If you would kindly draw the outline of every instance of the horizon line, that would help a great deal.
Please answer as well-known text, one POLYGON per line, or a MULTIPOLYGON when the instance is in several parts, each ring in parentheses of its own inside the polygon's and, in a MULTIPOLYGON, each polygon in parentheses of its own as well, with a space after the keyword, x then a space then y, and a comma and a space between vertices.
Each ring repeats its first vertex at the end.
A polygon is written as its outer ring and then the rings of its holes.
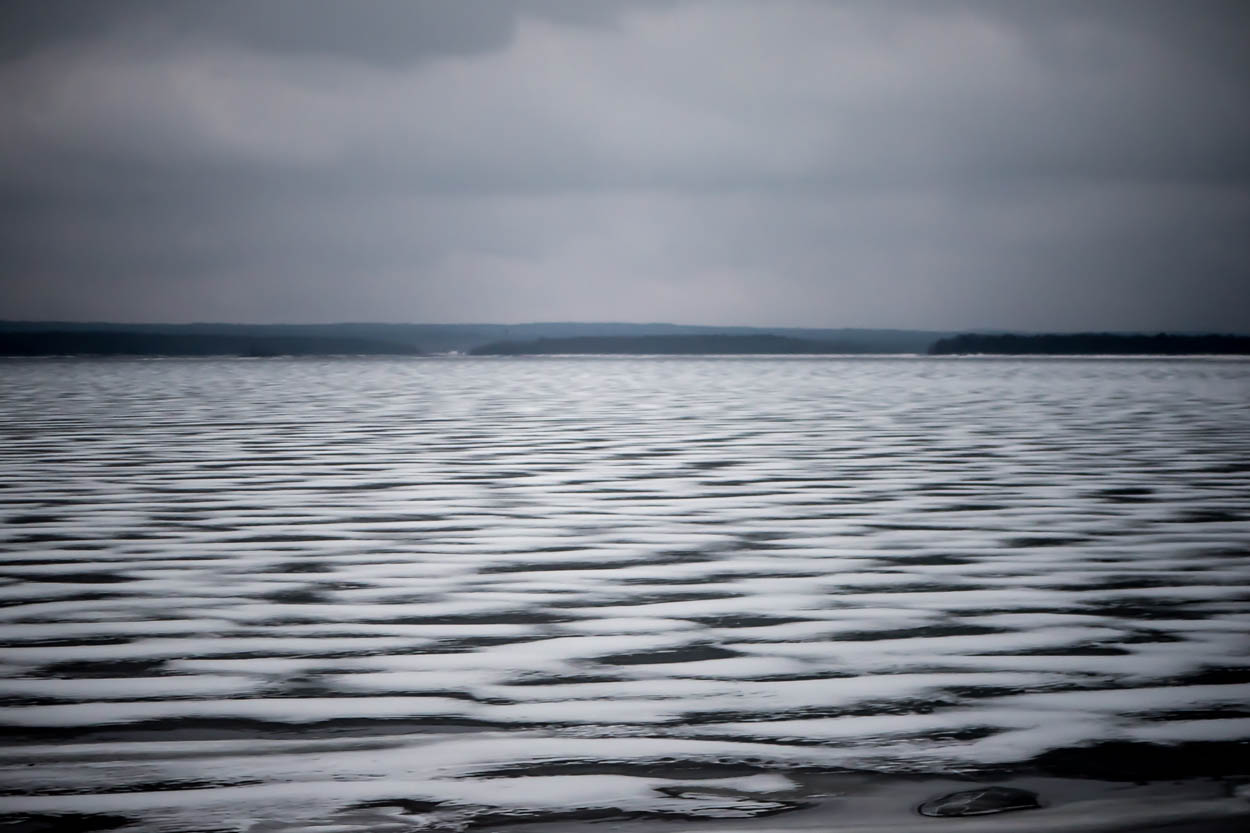
POLYGON ((1174 329, 1054 329, 1046 330, 991 327, 943 328, 939 329, 890 326, 846 326, 727 324, 698 324, 658 321, 552 320, 510 322, 490 322, 486 321, 446 322, 342 320, 332 321, 276 322, 191 321, 187 322, 161 321, 126 321, 91 319, 0 319, 0 328, 16 325, 25 326, 71 325, 78 326, 99 325, 113 327, 340 327, 351 326, 398 327, 494 327, 589 326, 676 327, 707 329, 794 330, 836 331, 841 330, 918 333, 940 335, 967 334, 994 335, 1099 334, 1137 335, 1250 335, 1250 331, 1174 329))

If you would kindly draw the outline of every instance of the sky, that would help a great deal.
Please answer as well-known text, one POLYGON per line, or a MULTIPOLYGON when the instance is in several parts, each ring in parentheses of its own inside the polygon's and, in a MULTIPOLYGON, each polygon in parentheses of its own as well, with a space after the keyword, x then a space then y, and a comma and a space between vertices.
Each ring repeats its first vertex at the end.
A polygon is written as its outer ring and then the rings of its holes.
POLYGON ((1201 0, 169 0, 8 0, 0 5, 0 319, 144 322, 428 322, 625 321, 725 325, 950 329, 1250 331, 1250 2, 1201 0))

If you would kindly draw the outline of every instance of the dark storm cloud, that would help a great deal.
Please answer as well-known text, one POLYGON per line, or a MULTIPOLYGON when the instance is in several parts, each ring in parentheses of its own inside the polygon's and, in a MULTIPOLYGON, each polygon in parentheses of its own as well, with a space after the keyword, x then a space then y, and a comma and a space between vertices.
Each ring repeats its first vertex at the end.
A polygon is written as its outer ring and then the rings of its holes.
POLYGON ((382 64, 403 64, 438 55, 472 54, 502 49, 512 37, 520 12, 561 21, 601 25, 612 22, 621 11, 621 3, 577 0, 299 0, 98 0, 29 0, 0 5, 0 58, 13 58, 52 46, 131 32, 164 39, 216 41, 274 53, 325 55, 382 64))
POLYGON ((281 320, 675 319, 693 322, 958 327, 1250 329, 1250 245, 1250 64, 1239 47, 1250 27, 1245 4, 1209 2, 625 2, 175 2, 11 3, 3 7, 0 146, 2 317, 281 320))

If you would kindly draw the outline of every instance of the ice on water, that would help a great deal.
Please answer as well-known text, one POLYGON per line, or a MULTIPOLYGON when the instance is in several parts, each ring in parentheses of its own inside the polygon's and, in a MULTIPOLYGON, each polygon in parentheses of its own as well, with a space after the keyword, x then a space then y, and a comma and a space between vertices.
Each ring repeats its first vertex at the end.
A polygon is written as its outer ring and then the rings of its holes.
POLYGON ((1250 739, 1250 500, 1250 362, 1226 360, 721 359, 20 360, 0 363, 0 547, 0 721, 13 742, 0 759, 8 812, 118 812, 171 831, 186 821, 259 831, 394 800, 430 802, 429 824, 452 829, 482 812, 514 815, 605 809, 689 817, 751 816, 785 809, 795 786, 778 772, 808 766, 923 772, 1022 762, 1050 749, 1117 739, 1150 743, 1250 739), (710 767, 700 778, 674 775, 678 763, 710 767), (715 776, 731 764, 773 774, 715 776))

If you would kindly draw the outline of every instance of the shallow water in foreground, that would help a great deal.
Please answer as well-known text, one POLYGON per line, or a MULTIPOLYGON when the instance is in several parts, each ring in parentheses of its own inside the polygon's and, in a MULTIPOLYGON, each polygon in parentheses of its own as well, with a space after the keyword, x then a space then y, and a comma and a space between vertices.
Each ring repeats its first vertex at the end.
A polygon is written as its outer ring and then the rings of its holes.
POLYGON ((1250 362, 1240 360, 827 358, 585 358, 533 359, 20 360, 0 362, 0 728, 0 809, 10 820, 73 812, 133 822, 126 830, 452 830, 493 823, 590 819, 706 819, 700 829, 822 826, 843 806, 841 821, 940 831, 965 822, 917 817, 914 804, 984 774, 1040 790, 1047 807, 977 823, 986 830, 1071 830, 1080 799, 1099 799, 1107 825, 1229 809, 1228 786, 1191 777, 1245 774, 1250 726, 1250 362), (1139 788, 1130 781, 1183 778, 1183 783, 1139 788))

